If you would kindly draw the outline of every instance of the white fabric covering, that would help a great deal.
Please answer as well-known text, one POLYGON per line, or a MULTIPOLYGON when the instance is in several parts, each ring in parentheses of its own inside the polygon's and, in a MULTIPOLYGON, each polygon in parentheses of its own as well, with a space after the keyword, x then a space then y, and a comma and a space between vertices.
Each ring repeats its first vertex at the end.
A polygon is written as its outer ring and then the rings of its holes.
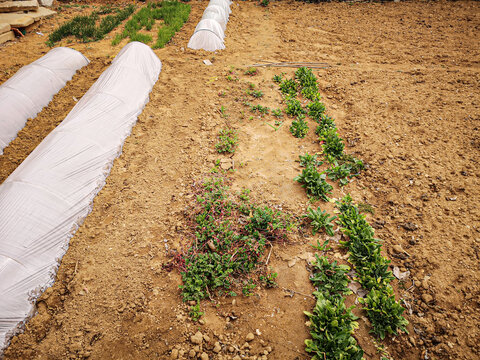
POLYGON ((229 1, 221 0, 210 0, 209 5, 216 5, 220 6, 224 9, 227 14, 227 15, 231 13, 230 5, 229 1))
MULTIPOLYGON (((215 13, 226 23, 227 23, 229 18, 228 14, 224 9, 223 7, 216 5, 208 5, 203 14, 204 15, 207 13, 215 13)), ((201 17, 204 18, 204 16, 201 17)))
POLYGON ((195 32, 197 32, 205 30, 212 32, 216 35, 222 40, 223 40, 225 36, 220 24, 215 20, 211 19, 202 19, 197 25, 195 29, 195 32))
POLYGON ((196 50, 202 49, 208 51, 215 51, 225 49, 224 39, 225 35, 226 25, 228 21, 228 14, 231 12, 230 7, 231 1, 227 0, 210 0, 209 4, 203 14, 202 18, 195 29, 194 33, 190 39, 187 47, 196 50))
POLYGON ((0 86, 0 154, 2 154, 4 149, 12 140, 16 138, 17 134, 25 125, 29 118, 34 118, 52 99, 55 94, 62 89, 78 70, 89 63, 88 59, 79 52, 69 48, 59 47, 49 51, 47 54, 30 64, 23 67, 14 75, 8 80, 0 86))
POLYGON ((33 302, 45 289, 53 284, 55 275, 61 259, 66 252, 70 238, 91 210, 94 198, 104 185, 114 160, 120 154, 123 143, 149 99, 149 94, 161 71, 161 62, 151 49, 142 43, 132 42, 125 46, 109 67, 82 98, 58 127, 50 133, 0 187, 0 355, 10 339, 34 312, 33 302))
POLYGON ((202 18, 202 20, 207 19, 216 20, 214 21, 218 22, 224 32, 226 29, 226 21, 223 16, 215 12, 208 11, 206 10, 203 15, 202 18))

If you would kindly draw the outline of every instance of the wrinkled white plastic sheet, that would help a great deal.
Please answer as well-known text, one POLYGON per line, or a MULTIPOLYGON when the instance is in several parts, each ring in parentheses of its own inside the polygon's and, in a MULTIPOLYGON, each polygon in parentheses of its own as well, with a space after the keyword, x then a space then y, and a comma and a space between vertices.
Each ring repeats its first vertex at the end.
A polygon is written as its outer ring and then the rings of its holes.
POLYGON ((229 13, 231 12, 230 7, 231 2, 228 0, 211 0, 204 12, 202 18, 195 29, 194 33, 190 39, 187 47, 196 50, 202 49, 208 51, 215 51, 225 49, 225 45, 224 42, 226 25, 228 21, 229 13))
POLYGON ((25 322, 34 312, 34 301, 45 289, 53 284, 55 275, 61 259, 67 249, 69 240, 91 210, 94 198, 104 185, 114 160, 120 154, 123 143, 149 99, 149 94, 161 71, 161 62, 148 46, 137 42, 132 42, 124 47, 109 67, 82 98, 58 127, 50 133, 0 187, 0 355, 11 337, 20 330, 25 322))
POLYGON ((52 99, 55 94, 62 89, 78 70, 89 63, 88 59, 79 52, 73 49, 63 47, 59 47, 49 51, 47 54, 30 64, 23 67, 14 75, 8 80, 0 86, 0 154, 3 154, 3 150, 12 140, 16 138, 17 134, 25 125, 29 118, 34 118, 52 99))

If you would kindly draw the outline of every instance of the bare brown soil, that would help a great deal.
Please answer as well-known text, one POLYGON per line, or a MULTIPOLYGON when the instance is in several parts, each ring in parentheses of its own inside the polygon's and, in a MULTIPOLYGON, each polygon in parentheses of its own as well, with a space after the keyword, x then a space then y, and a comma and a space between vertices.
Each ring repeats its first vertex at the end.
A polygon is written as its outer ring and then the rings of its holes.
MULTIPOLYGON (((167 260, 166 247, 179 249, 188 242, 184 210, 192 201, 191 185, 208 174, 216 159, 226 158, 215 153, 216 132, 228 125, 239 131, 239 148, 231 160, 225 160, 235 190, 249 187, 256 202, 279 206, 298 217, 310 204, 302 188, 292 180, 300 171, 296 160, 301 153, 320 151, 311 123, 307 139, 295 139, 289 132, 290 119, 276 132, 264 122, 274 123, 273 117, 249 119, 250 114, 240 100, 251 81, 266 95, 255 103, 282 109, 281 98, 271 78, 284 71, 291 75, 294 69, 261 67, 257 76, 244 76, 245 67, 262 60, 324 62, 330 66, 315 71, 325 103, 348 145, 347 151, 364 160, 369 168, 344 189, 335 188, 335 198, 350 192, 355 201, 371 204, 376 214, 367 216, 393 265, 412 272, 405 284, 395 284, 397 297, 406 300, 409 333, 383 342, 394 359, 477 359, 480 355, 479 337, 480 175, 480 104, 479 47, 480 3, 474 2, 331 3, 314 5, 297 2, 277 2, 264 9, 251 2, 235 2, 226 33, 226 50, 215 54, 190 51, 185 46, 207 2, 193 1, 190 19, 167 47, 156 51, 164 66, 147 105, 94 204, 94 209, 72 240, 59 270, 56 283, 38 300, 38 314, 28 322, 24 333, 14 338, 5 353, 5 359, 63 359, 67 358, 118 359, 168 359, 173 349, 187 352, 196 350, 189 337, 199 329, 209 337, 201 349, 215 359, 230 359, 245 353, 245 335, 259 331, 248 353, 270 359, 308 359, 302 342, 309 336, 303 312, 313 305, 306 261, 315 251, 308 244, 323 236, 310 237, 308 231, 293 234, 288 245, 274 247, 269 263, 278 274, 279 288, 257 291, 254 297, 221 298, 201 303, 205 313, 202 323, 193 323, 181 301, 179 272, 161 269, 167 260), (228 82, 225 76, 232 65, 239 82, 228 82), (224 346, 219 356, 211 350, 216 340, 224 346), (224 105, 229 118, 222 118, 218 108, 224 105), (204 66, 203 59, 210 59, 214 66, 204 66), (393 250, 399 244, 406 252, 393 250)), ((70 110, 111 61, 123 44, 112 48, 111 37, 97 43, 82 44, 72 40, 61 43, 83 52, 93 63, 81 70, 40 114, 25 127, 0 158, 0 176, 3 181, 70 110)), ((73 8, 28 30, 26 38, 0 47, 0 83, 6 80, 20 68, 49 51, 38 31, 48 34, 60 23, 86 9, 73 8)), ((369 359, 379 359, 366 319, 359 306, 360 328, 355 335, 369 359)), ((318 204, 332 213, 332 204, 318 204)), ((343 259, 343 251, 331 255, 343 259)))

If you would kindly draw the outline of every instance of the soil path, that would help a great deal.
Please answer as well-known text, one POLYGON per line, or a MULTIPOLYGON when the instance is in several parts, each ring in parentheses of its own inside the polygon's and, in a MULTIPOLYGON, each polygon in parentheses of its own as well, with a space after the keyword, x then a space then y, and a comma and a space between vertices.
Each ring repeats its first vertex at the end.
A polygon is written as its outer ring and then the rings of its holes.
MULTIPOLYGON (((442 359, 472 359, 479 356, 479 297, 480 214, 479 205, 480 98, 479 49, 480 3, 468 2, 361 4, 307 4, 296 2, 272 2, 266 9, 249 2, 235 2, 226 33, 226 50, 216 54, 189 51, 185 46, 207 3, 193 0, 190 20, 167 47, 156 51, 164 66, 147 105, 95 202, 92 212, 72 240, 58 272, 56 283, 38 300, 38 314, 28 322, 24 333, 15 337, 5 353, 6 359, 120 358, 125 359, 169 358, 172 348, 187 351, 194 349, 188 338, 198 329, 226 345, 222 353, 226 360, 241 353, 246 333, 261 331, 252 344, 251 355, 267 351, 269 359, 309 359, 302 346, 308 335, 302 310, 310 310, 313 304, 305 259, 312 257, 314 237, 292 236, 291 245, 273 248, 270 264, 279 275, 279 289, 257 291, 257 296, 219 299, 218 303, 203 302, 204 324, 192 323, 179 294, 180 274, 163 270, 167 248, 181 248, 188 241, 183 213, 192 199, 191 185, 210 171, 217 159, 223 159, 233 170, 233 189, 250 188, 256 201, 270 204, 300 216, 309 204, 302 188, 291 180, 300 172, 296 160, 301 153, 320 151, 313 132, 313 122, 307 140, 294 139, 288 131, 289 118, 277 132, 265 123, 273 124, 273 118, 252 118, 241 100, 250 81, 266 94, 257 102, 272 108, 283 108, 271 76, 290 69, 259 68, 259 75, 248 77, 242 74, 248 65, 264 60, 326 62, 329 66, 316 72, 324 101, 348 145, 348 151, 368 163, 367 171, 344 189, 335 189, 336 198, 349 191, 356 201, 371 204, 376 213, 369 216, 392 264, 413 273, 406 285, 397 287, 397 296, 404 298, 409 309, 410 333, 386 342, 388 351, 397 359, 416 359, 427 356, 442 359), (214 152, 217 131, 229 125, 239 131, 239 148, 231 160, 214 152), (240 81, 227 81, 225 77, 231 68, 240 81), (227 108, 228 119, 220 116, 220 106, 227 108), (401 245, 406 253, 394 252, 394 245, 401 245), (204 66, 202 59, 210 59, 214 66, 204 66), (237 319, 233 324, 227 316, 234 314, 237 319)), ((68 43, 94 61, 79 72, 44 111, 26 126, 0 158, 0 177, 3 181, 65 115, 110 62, 122 46, 112 47, 109 39, 93 44, 68 43)), ((54 19, 43 22, 21 41, 0 48, 0 82, 48 50, 34 31, 50 32, 57 22, 77 14, 75 8, 54 19)), ((356 336, 370 360, 378 357, 363 314, 357 309, 361 324, 356 336)), ((333 211, 330 203, 321 207, 333 211)))

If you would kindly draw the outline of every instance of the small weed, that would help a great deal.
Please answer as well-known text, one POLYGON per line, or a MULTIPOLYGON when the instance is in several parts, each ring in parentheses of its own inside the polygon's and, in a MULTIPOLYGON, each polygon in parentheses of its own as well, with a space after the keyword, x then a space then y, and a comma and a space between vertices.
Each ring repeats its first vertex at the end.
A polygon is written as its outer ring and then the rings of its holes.
POLYGON ((264 7, 267 7, 269 3, 269 0, 260 0, 260 5, 264 7))
POLYGON ((274 75, 273 78, 273 82, 280 84, 282 81, 283 75, 285 75, 285 73, 280 74, 282 75, 274 75))
POLYGON ((189 315, 194 322, 198 321, 204 314, 204 312, 201 312, 200 309, 200 305, 197 301, 197 304, 193 306, 190 307, 190 310, 189 315))
POLYGON ((226 78, 227 81, 239 81, 239 78, 235 76, 235 77, 230 76, 232 75, 227 75, 226 78))
POLYGON ((282 118, 283 117, 282 110, 280 109, 273 109, 272 111, 272 115, 278 118, 282 118))
POLYGON ((222 117, 222 118, 226 118, 224 119, 228 118, 228 114, 226 113, 226 109, 223 105, 219 108, 221 109, 219 110, 222 117))
POLYGON ((215 146, 216 149, 218 153, 234 153, 238 142, 237 133, 235 130, 231 129, 224 129, 220 131, 218 135, 219 141, 215 146))
POLYGON ((254 90, 256 86, 255 85, 254 83, 249 82, 248 85, 250 90, 254 90))
POLYGON ((253 106, 251 104, 250 109, 251 111, 256 113, 257 112, 263 116, 268 114, 270 109, 261 105, 257 105, 253 106))
POLYGON ((273 288, 278 286, 278 285, 275 280, 277 278, 278 274, 275 272, 269 272, 271 273, 267 273, 264 275, 260 275, 259 277, 259 281, 267 288, 273 288))
POLYGON ((253 96, 255 98, 260 98, 264 96, 263 92, 259 90, 255 91, 254 90, 252 91, 248 90, 245 92, 249 95, 253 96))
POLYGON ((258 72, 256 68, 255 67, 251 67, 247 69, 244 73, 244 74, 249 76, 253 76, 257 75, 258 72))

